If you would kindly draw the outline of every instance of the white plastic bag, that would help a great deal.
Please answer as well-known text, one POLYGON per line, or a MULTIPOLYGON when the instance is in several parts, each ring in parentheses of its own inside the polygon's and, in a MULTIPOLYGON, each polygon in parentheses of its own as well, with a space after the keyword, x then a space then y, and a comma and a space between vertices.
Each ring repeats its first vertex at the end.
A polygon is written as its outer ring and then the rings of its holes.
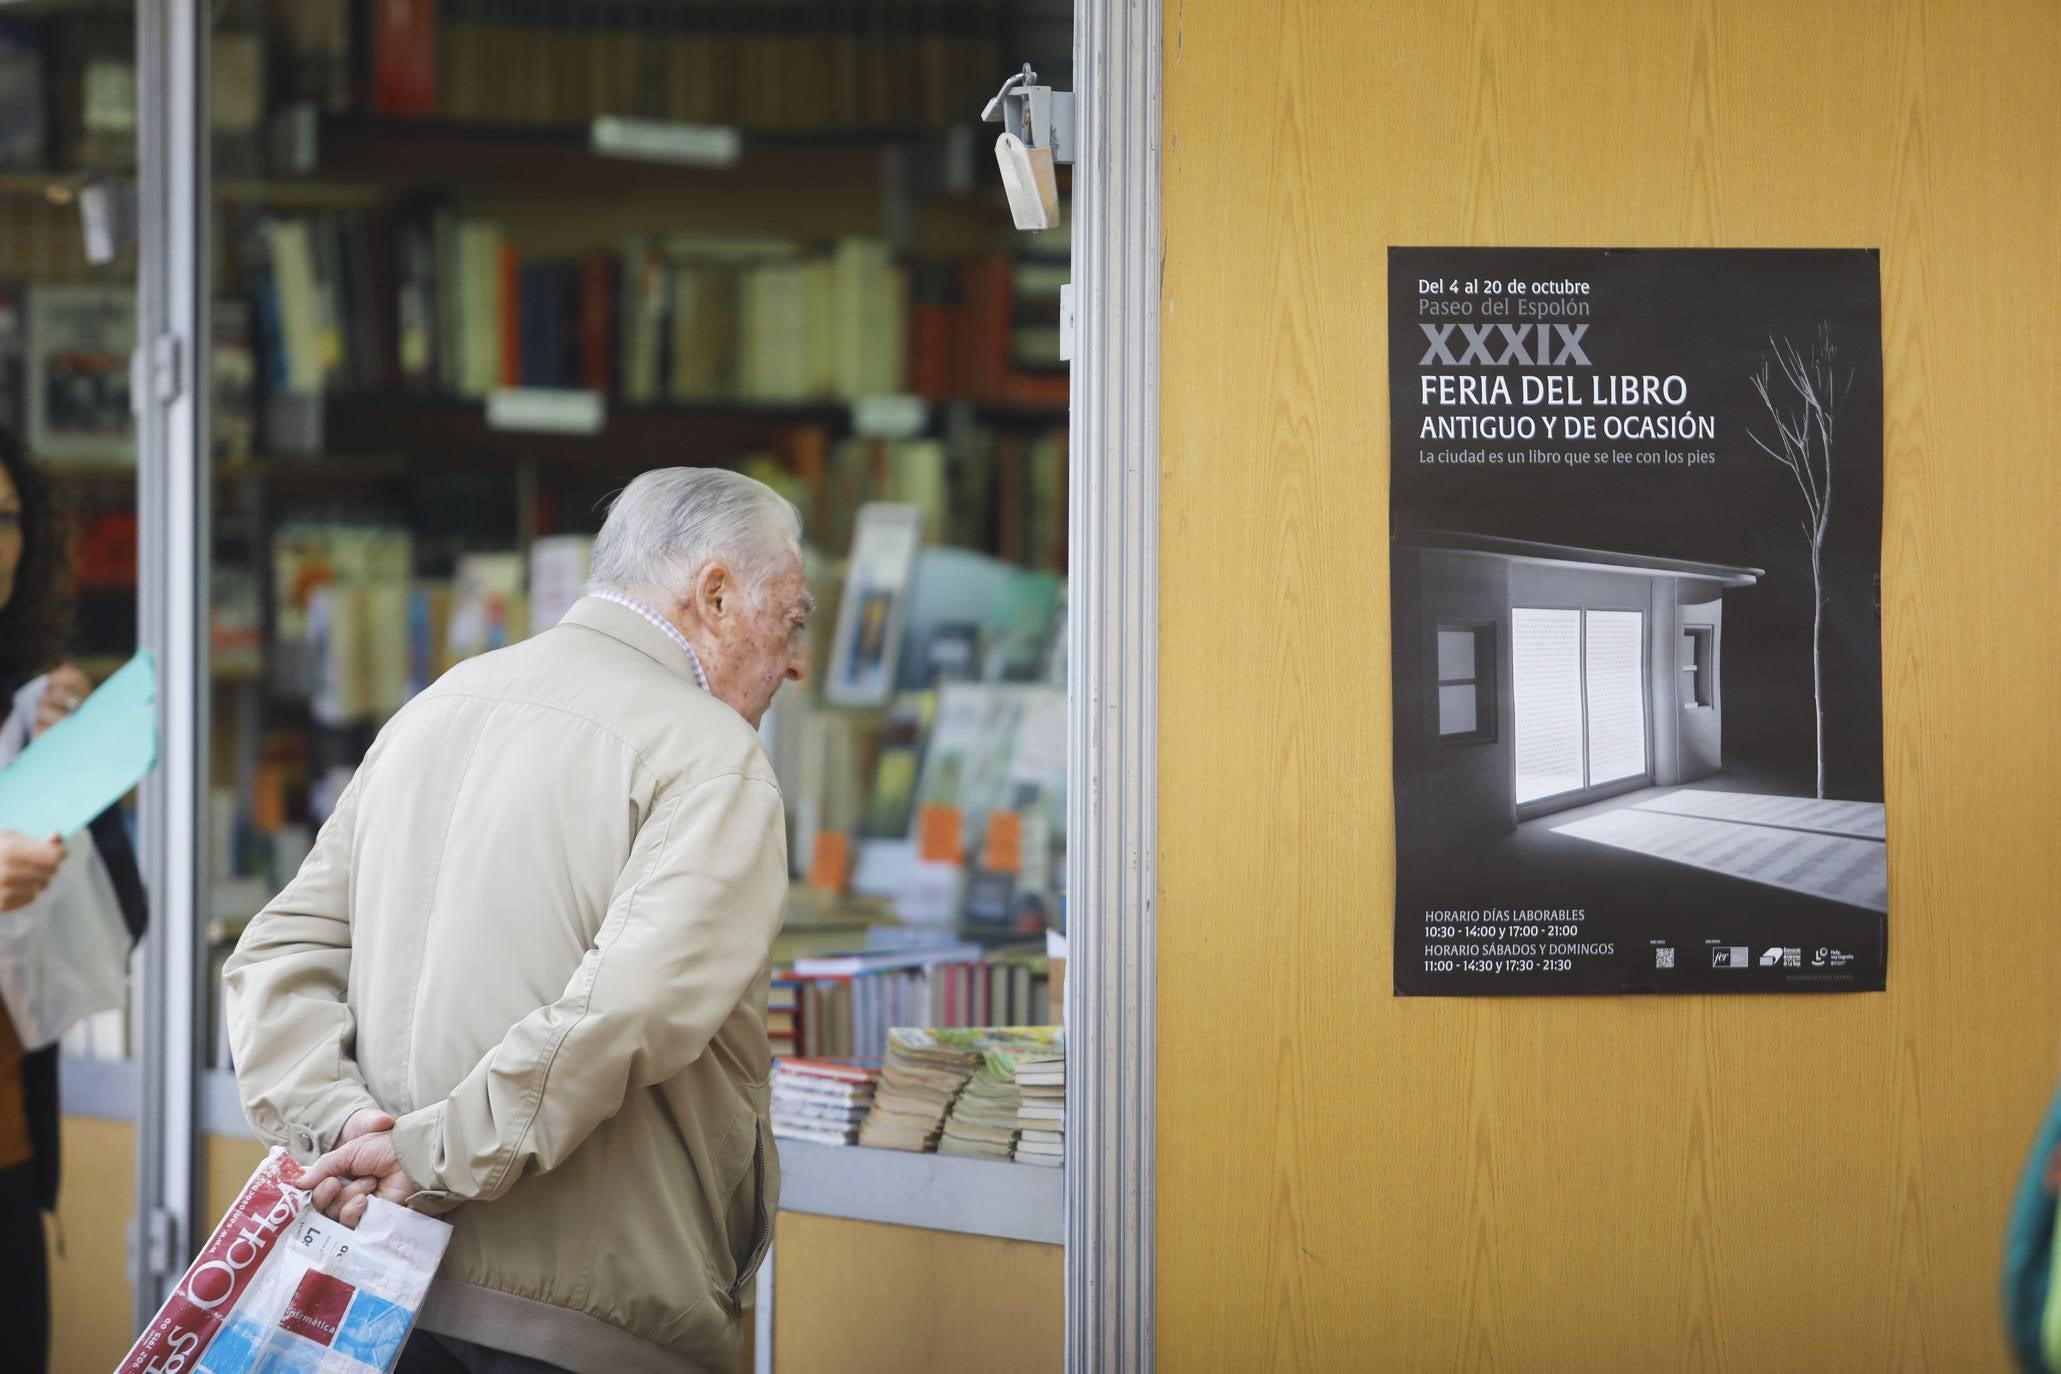
POLYGON ((310 1205, 309 1195, 285 1181, 300 1172, 284 1150, 273 1149, 116 1372, 181 1371, 185 1374, 377 1374, 394 1369, 450 1236, 449 1224, 374 1198, 355 1231, 328 1220, 310 1205))
POLYGON ((52 1044, 82 1018, 125 1005, 131 942, 112 883, 87 830, 68 841, 66 857, 47 888, 29 905, 0 915, 0 996, 26 1051, 52 1044))

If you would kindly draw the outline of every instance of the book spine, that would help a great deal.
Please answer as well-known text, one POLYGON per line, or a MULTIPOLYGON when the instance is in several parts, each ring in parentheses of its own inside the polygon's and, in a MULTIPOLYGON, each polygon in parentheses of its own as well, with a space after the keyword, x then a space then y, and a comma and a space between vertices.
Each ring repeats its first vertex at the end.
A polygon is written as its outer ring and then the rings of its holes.
POLYGON ((391 116, 428 116, 437 112, 438 32, 437 0, 374 0, 374 62, 371 103, 376 114, 391 116))
POLYGON ((503 242, 498 251, 498 277, 500 308, 500 355, 499 378, 502 386, 511 387, 523 385, 521 267, 514 247, 503 242))
POLYGON ((611 341, 615 334, 611 326, 612 304, 617 295, 610 282, 610 260, 603 255, 589 255, 580 262, 578 292, 579 336, 578 359, 579 384, 586 389, 605 394, 611 391, 612 354, 611 341))

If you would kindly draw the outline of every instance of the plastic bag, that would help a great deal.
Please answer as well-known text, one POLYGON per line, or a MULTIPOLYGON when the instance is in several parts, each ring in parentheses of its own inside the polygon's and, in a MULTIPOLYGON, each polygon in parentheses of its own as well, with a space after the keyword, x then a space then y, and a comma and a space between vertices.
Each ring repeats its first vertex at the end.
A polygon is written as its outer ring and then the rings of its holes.
POLYGON ((394 1369, 450 1237, 449 1224, 375 1198, 355 1231, 331 1221, 311 1207, 309 1195, 285 1182, 300 1171, 284 1150, 275 1148, 260 1166, 187 1272, 119 1367, 116 1374, 368 1374, 394 1369))
POLYGON ((65 860, 45 890, 29 905, 0 915, 0 994, 25 1050, 35 1050, 50 1044, 84 1017, 125 1006, 131 940, 111 881, 88 832, 83 831, 68 842, 65 860))

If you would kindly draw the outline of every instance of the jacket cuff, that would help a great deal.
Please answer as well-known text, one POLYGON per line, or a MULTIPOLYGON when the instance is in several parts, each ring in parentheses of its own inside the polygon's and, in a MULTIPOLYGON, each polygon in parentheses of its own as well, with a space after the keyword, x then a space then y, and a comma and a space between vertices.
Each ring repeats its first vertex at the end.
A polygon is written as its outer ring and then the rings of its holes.
POLYGON ((361 1109, 381 1110, 360 1082, 338 1082, 315 1097, 298 1111, 282 1115, 279 1134, 293 1158, 304 1167, 336 1146, 337 1139, 347 1121, 361 1109))
POLYGON ((448 1210, 464 1200, 447 1189, 436 1165, 441 1150, 446 1104, 441 1101, 399 1117, 392 1132, 392 1142, 398 1162, 418 1189, 404 1203, 415 1210, 432 1214, 448 1210))

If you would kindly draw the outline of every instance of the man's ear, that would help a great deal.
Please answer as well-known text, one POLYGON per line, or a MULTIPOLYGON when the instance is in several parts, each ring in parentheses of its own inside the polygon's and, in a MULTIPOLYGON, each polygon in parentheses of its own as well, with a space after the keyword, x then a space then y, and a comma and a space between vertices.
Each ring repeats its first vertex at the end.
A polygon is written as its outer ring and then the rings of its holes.
POLYGON ((712 627, 729 611, 735 608, 737 588, 727 569, 719 563, 712 563, 705 566, 697 577, 694 588, 695 606, 700 618, 712 627))

